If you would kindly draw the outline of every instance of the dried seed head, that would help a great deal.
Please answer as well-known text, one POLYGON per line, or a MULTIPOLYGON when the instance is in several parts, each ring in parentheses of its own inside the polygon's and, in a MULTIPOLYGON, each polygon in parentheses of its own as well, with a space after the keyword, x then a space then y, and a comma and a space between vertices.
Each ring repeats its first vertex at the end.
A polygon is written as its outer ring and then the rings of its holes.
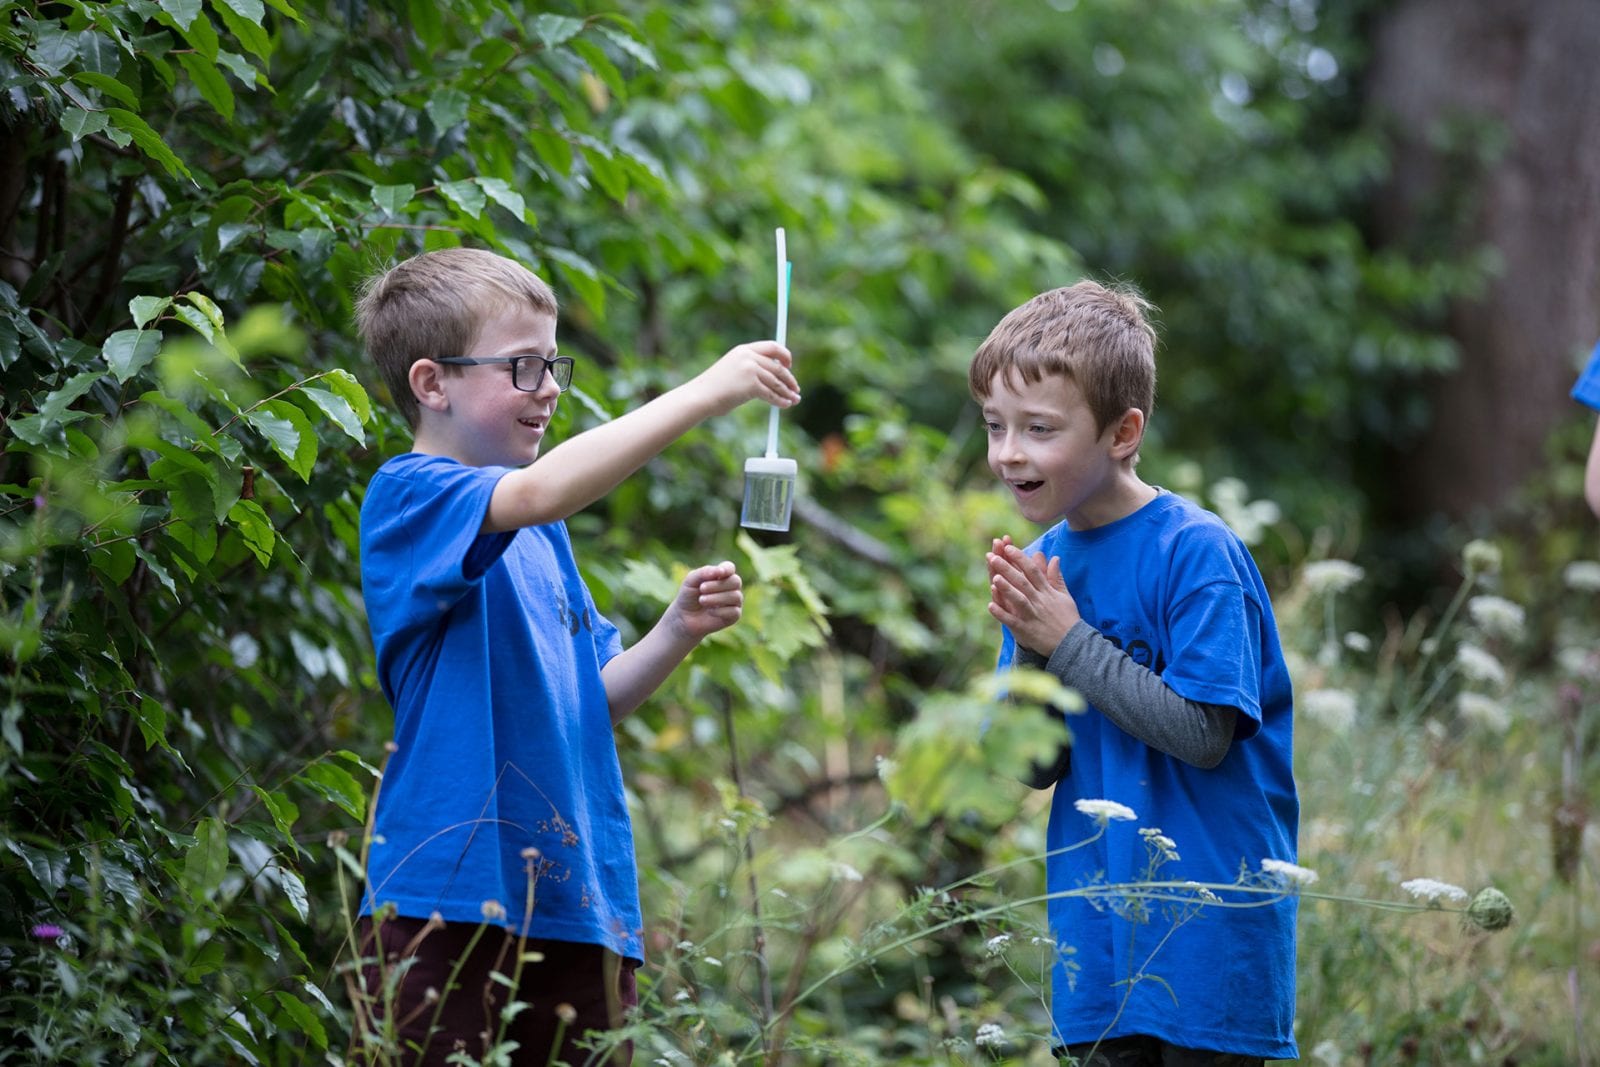
POLYGON ((1467 922, 1485 931, 1492 932, 1504 929, 1514 921, 1515 911, 1510 899, 1501 891, 1493 887, 1485 887, 1474 896, 1465 913, 1467 922))
POLYGON ((575 1021, 577 1015, 576 1011, 572 1005, 568 1003, 561 1003, 556 1006, 555 1012, 559 1020, 564 1024, 569 1025, 575 1021))

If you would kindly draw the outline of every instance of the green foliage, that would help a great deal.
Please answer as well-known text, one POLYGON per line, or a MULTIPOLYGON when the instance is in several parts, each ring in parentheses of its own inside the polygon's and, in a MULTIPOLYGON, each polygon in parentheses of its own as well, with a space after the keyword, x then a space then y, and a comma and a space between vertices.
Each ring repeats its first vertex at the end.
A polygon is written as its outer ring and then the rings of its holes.
MULTIPOLYGON (((687 566, 731 557, 747 580, 744 622, 707 643, 618 734, 633 798, 651 952, 639 1057, 744 1058, 783 1048, 797 1061, 936 1062, 955 1056, 1047 1056, 1043 987, 1056 947, 1040 946, 1044 799, 1010 779, 1061 732, 1034 704, 1071 704, 1018 678, 1004 702, 987 683, 997 636, 984 610, 982 548, 1002 532, 1028 539, 985 473, 965 361, 999 315, 1034 291, 1084 273, 1130 275, 1164 308, 1167 363, 1150 469, 1255 530, 1283 575, 1309 552, 1293 531, 1358 514, 1345 483, 1369 434, 1415 423, 1379 387, 1450 357, 1430 323, 1478 269, 1374 255, 1350 214, 1384 163, 1379 142, 1352 118, 1350 76, 1308 81, 1313 48, 1358 64, 1354 30, 1296 23, 1298 4, 1164 0, 1132 20, 1125 2, 961 5, 859 0, 823 5, 713 0, 561 4, 143 0, 36 5, 0 3, 0 811, 0 1016, 20 1021, 12 1062, 291 1063, 387 1056, 380 1034, 366 1048, 344 984, 363 827, 391 723, 372 668, 356 560, 362 485, 410 437, 352 337, 349 311, 362 279, 389 259, 458 243, 498 249, 547 276, 562 297, 562 347, 580 362, 554 430, 567 437, 680 381, 732 343, 771 332, 771 227, 786 226, 795 271, 790 340, 808 399, 783 426, 803 474, 792 538, 737 537, 738 470, 762 443, 762 411, 711 421, 570 525, 597 600, 630 639, 649 626, 687 566), (1284 513, 1249 499, 1232 475, 1245 472, 1284 513), (1330 441, 1295 432, 1307 412, 1329 427, 1330 441)), ((1342 680, 1388 708, 1437 709, 1454 696, 1462 663, 1451 644, 1424 670, 1420 634, 1405 633, 1406 664, 1342 680)), ((1307 1026, 1329 1032, 1348 983, 1330 982, 1307 1026)), ((1375 731, 1375 752, 1416 755, 1375 731)))

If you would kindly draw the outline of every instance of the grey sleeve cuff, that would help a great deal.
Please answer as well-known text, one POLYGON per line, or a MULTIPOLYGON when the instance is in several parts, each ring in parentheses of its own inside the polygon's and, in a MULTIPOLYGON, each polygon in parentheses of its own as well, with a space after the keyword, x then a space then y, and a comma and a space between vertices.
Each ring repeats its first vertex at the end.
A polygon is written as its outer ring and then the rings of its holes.
POLYGON ((1161 752, 1202 769, 1211 769, 1220 764, 1231 746, 1238 711, 1234 708, 1189 701, 1173 691, 1152 671, 1139 664, 1081 619, 1068 633, 1048 659, 1045 669, 1081 694, 1088 703, 1124 731, 1161 752))

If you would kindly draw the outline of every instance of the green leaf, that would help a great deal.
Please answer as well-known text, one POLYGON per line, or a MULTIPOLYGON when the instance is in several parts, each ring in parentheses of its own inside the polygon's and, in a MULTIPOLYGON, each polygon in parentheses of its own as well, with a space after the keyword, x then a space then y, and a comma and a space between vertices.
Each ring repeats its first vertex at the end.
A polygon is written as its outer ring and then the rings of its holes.
POLYGON ((659 64, 653 52, 644 44, 632 36, 608 26, 599 26, 599 32, 614 43, 620 50, 624 51, 649 70, 659 70, 659 64))
POLYGON ((267 790, 259 786, 250 787, 261 800, 271 816, 275 826, 285 839, 293 841, 292 829, 299 817, 299 807, 283 793, 267 790))
POLYGON ((65 885, 68 868, 68 858, 66 854, 58 851, 48 851, 33 847, 12 839, 7 839, 4 844, 15 854, 20 857, 31 875, 44 891, 46 897, 52 896, 65 885))
POLYGON ((160 8, 169 14, 177 28, 181 30, 187 30, 193 24, 194 20, 202 15, 202 5, 201 0, 158 0, 160 8))
POLYGON ((425 110, 436 130, 442 133, 467 120, 470 97, 463 91, 453 88, 445 88, 430 94, 425 106, 425 110))
POLYGON ((520 193, 513 189, 507 181, 495 178, 481 178, 477 181, 489 198, 520 220, 528 222, 525 198, 520 193))
POLYGON ((423 44, 431 52, 437 51, 444 39, 444 24, 442 7, 434 0, 409 0, 408 9, 410 17, 409 24, 419 43, 423 44))
POLYGON ((589 165, 590 172, 605 193, 618 203, 625 202, 629 184, 628 176, 626 170, 618 160, 598 149, 585 146, 582 151, 589 165))
POLYGON ((527 133, 529 142, 540 159, 553 170, 564 176, 570 175, 573 161, 573 152, 571 143, 558 132, 546 127, 533 127, 527 133))
POLYGON ((281 865, 276 865, 274 869, 280 885, 283 889, 287 898, 303 923, 309 919, 309 907, 307 895, 303 881, 295 871, 281 865))
POLYGON ((248 412, 245 418, 302 479, 308 481, 317 456, 317 436, 306 415, 294 404, 281 400, 271 400, 248 412))
POLYGON ((224 316, 219 306, 203 293, 196 291, 190 291, 183 294, 184 298, 197 308, 216 329, 221 330, 224 325, 224 316))
POLYGON ((347 402, 357 415, 363 426, 371 421, 373 413, 370 398, 353 374, 343 369, 336 369, 322 376, 321 382, 347 402))
POLYGON ((346 400, 330 391, 306 386, 301 391, 318 406, 328 417, 334 421, 345 434, 361 445, 365 444, 365 437, 360 419, 346 400))
POLYGON ((365 823, 366 796, 360 785, 352 775, 336 765, 320 762, 311 765, 297 777, 316 792, 349 814, 355 821, 365 823))
POLYGON ((70 107, 63 110, 60 121, 62 130, 70 135, 75 143, 84 137, 103 132, 111 121, 103 111, 91 111, 76 107, 70 107))
POLYGON ((39 405, 38 414, 45 423, 59 422, 71 404, 87 392, 98 381, 103 377, 103 372, 96 370, 79 373, 48 395, 43 403, 39 405))
POLYGON ((228 511, 228 519, 239 532, 247 547, 256 557, 261 566, 266 567, 270 565, 276 541, 276 531, 268 515, 255 501, 240 499, 228 511))
POLYGON ((138 296, 129 300, 129 309, 132 315, 135 327, 141 329, 153 321, 172 304, 172 297, 138 296))
POLYGON ((207 59, 194 52, 178 52, 177 57, 204 99, 227 121, 232 121, 235 108, 235 99, 231 88, 214 60, 207 59))
POLYGON ((553 49, 571 39, 583 30, 585 24, 579 19, 547 13, 536 16, 533 26, 535 34, 546 49, 553 49))
POLYGON ((109 580, 112 585, 120 585, 130 577, 136 562, 136 557, 132 546, 126 540, 119 540, 90 550, 89 561, 92 566, 109 580))
POLYGON ((193 180, 189 169, 166 145, 162 139, 140 116, 124 109, 110 108, 106 112, 114 125, 128 135, 143 153, 162 165, 171 176, 193 180))
POLYGON ((398 216, 415 195, 415 186, 409 183, 391 185, 374 185, 371 191, 371 200, 390 217, 398 216))
POLYGON ((308 1006, 290 993, 279 990, 273 993, 274 998, 283 1009, 300 1033, 310 1038, 320 1048, 325 1049, 329 1046, 325 1028, 308 1006))
POLYGON ((166 711, 163 705, 152 697, 147 695, 142 697, 135 710, 135 719, 145 742, 147 750, 159 744, 165 747, 167 719, 166 711))
POLYGON ((197 900, 209 899, 221 885, 228 866, 228 832, 226 826, 217 817, 208 817, 201 820, 196 829, 196 842, 186 853, 182 878, 183 884, 193 898, 197 900))
POLYGON ((466 180, 441 183, 438 188, 441 193, 465 214, 474 219, 479 217, 488 202, 484 191, 475 180, 466 180))
POLYGON ((90 71, 80 71, 72 74, 72 80, 101 92, 125 104, 131 109, 137 109, 140 104, 136 92, 114 76, 90 71))
POLYGON ((136 329, 115 332, 108 337, 102 347, 101 353, 111 371, 120 383, 124 383, 144 369, 160 351, 162 342, 161 335, 153 330, 136 329))

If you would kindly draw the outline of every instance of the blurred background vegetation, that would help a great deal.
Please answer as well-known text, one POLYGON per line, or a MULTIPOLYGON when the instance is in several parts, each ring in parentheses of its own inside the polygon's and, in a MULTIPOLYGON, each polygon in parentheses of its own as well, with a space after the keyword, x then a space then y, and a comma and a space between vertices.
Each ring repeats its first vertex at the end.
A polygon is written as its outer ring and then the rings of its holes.
POLYGON ((1042 893, 1044 801, 1005 779, 1026 750, 1027 730, 979 744, 997 635, 984 612, 982 549, 999 533, 1030 539, 990 481, 964 366, 994 321, 1036 291, 1088 276, 1133 281, 1161 308, 1160 395, 1142 472, 1215 508, 1248 538, 1276 593, 1303 703, 1323 710, 1299 729, 1304 857, 1331 894, 1394 901, 1405 877, 1502 884, 1520 907, 1512 936, 1485 942, 1443 916, 1378 913, 1348 901, 1307 901, 1302 928, 1301 1054, 1316 1063, 1586 1062, 1597 1045, 1582 1028, 1600 965, 1595 835, 1593 518, 1581 506, 1581 460, 1594 420, 1564 396, 1600 325, 1600 7, 1590 2, 1227 0, 703 0, 556 4, 250 0, 0 3, 0 916, 0 1063, 364 1063, 339 976, 366 806, 391 731, 364 631, 354 525, 366 478, 409 440, 355 342, 349 312, 359 280, 392 258, 459 242, 499 249, 547 276, 562 297, 561 344, 580 364, 556 431, 564 436, 637 404, 772 326, 772 228, 785 226, 795 282, 788 336, 808 399, 783 425, 803 478, 792 535, 739 537, 740 469, 763 443, 763 413, 743 411, 697 430, 571 526, 596 597, 630 637, 655 616, 682 567, 734 557, 750 582, 745 624, 709 645, 618 736, 633 796, 650 941, 641 1062, 897 1062, 1046 1058, 1041 905, 1001 907, 1042 893), (1520 629, 1487 634, 1460 591, 1520 606, 1520 629), (1334 594, 1304 576, 1324 559, 1357 560, 1366 579, 1334 594), (1503 564, 1470 573, 1457 551, 1472 536, 1494 542, 1503 564))

